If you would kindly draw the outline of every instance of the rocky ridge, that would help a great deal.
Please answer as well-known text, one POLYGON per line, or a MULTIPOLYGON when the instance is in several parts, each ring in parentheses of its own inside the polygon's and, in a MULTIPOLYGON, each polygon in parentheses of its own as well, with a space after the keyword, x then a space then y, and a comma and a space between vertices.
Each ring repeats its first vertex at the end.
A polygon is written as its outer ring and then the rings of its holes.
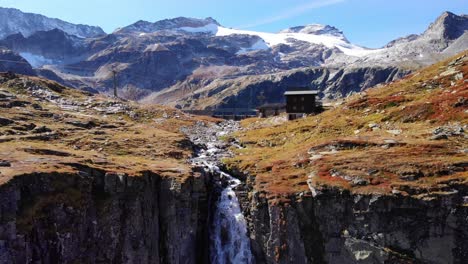
POLYGON ((38 31, 46 31, 55 29, 59 29, 72 35, 83 38, 89 38, 102 36, 106 33, 101 28, 92 26, 82 25, 77 25, 60 20, 46 17, 41 15, 21 12, 20 10, 11 8, 0 8, 0 38, 3 38, 13 34, 21 33, 23 36, 27 37, 38 31))
POLYGON ((199 19, 182 17, 177 17, 179 18, 161 20, 153 23, 146 21, 141 20, 131 25, 116 30, 115 33, 133 33, 137 32, 150 33, 166 30, 170 30, 186 28, 200 28, 212 24, 219 26, 220 25, 217 21, 212 18, 199 19))

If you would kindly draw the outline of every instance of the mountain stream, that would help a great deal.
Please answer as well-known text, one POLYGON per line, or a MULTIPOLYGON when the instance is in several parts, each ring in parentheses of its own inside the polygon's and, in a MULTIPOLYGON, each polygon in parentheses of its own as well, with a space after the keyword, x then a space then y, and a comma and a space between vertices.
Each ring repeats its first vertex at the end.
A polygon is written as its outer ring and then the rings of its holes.
POLYGON ((241 184, 241 181, 221 170, 221 159, 232 156, 227 147, 232 146, 241 147, 234 143, 229 143, 221 140, 222 137, 239 129, 239 123, 232 121, 226 121, 219 124, 209 125, 202 122, 197 123, 194 127, 186 128, 184 132, 188 135, 193 143, 198 146, 197 155, 191 160, 194 165, 202 167, 213 175, 214 186, 219 192, 219 196, 214 207, 214 212, 211 213, 210 236, 209 234, 210 248, 210 262, 222 264, 241 263, 254 263, 251 251, 250 241, 247 230, 247 224, 240 207, 238 199, 235 192, 235 188, 241 184))

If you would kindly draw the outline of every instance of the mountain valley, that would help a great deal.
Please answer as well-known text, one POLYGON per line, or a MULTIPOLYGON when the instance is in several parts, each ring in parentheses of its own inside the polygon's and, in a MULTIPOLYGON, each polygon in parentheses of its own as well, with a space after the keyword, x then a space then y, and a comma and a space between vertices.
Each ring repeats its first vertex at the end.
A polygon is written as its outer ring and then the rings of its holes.
POLYGON ((294 27, 271 33, 224 27, 213 18, 200 19, 181 17, 154 22, 140 21, 107 34, 99 27, 80 25, 0 7, 0 206, 0 263, 69 264, 83 263, 168 264, 188 263, 305 264, 337 263, 352 264, 466 263, 468 256, 468 16, 444 12, 423 33, 399 38, 378 49, 370 49, 351 43, 342 31, 330 25, 312 24, 294 27), (223 109, 253 109, 263 105, 285 103, 285 92, 293 88, 308 89, 326 107, 295 119, 289 117, 290 112, 235 120, 235 115, 223 119, 192 113, 223 109))

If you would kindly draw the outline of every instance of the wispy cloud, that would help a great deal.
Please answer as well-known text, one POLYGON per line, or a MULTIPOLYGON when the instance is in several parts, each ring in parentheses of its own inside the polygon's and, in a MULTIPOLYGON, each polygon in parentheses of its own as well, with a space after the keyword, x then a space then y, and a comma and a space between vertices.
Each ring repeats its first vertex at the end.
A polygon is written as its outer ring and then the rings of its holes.
POLYGON ((236 27, 243 29, 255 27, 272 23, 290 18, 295 17, 313 9, 315 9, 340 3, 347 0, 316 0, 300 5, 296 6, 292 8, 288 9, 281 13, 274 16, 261 19, 253 22, 249 24, 243 25, 236 27))

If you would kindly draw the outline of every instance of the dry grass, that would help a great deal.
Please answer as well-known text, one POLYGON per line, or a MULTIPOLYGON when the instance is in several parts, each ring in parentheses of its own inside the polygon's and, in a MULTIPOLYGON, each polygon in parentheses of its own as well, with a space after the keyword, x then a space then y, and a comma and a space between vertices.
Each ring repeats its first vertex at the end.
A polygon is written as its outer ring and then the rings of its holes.
POLYGON ((76 173, 76 168, 64 164, 81 164, 108 171, 115 171, 137 176, 143 171, 152 171, 168 177, 176 177, 183 180, 192 174, 190 165, 186 161, 192 154, 192 149, 185 136, 179 132, 180 126, 189 126, 198 120, 217 121, 213 119, 189 116, 174 109, 157 106, 140 106, 133 103, 111 99, 101 96, 94 96, 61 86, 53 82, 34 77, 26 77, 18 76, 16 79, 0 81, 0 90, 14 94, 17 98, 9 101, 22 101, 27 103, 22 107, 0 108, 0 117, 16 121, 12 124, 0 127, 0 160, 11 162, 11 167, 0 167, 0 183, 5 183, 15 176, 24 174, 46 172, 76 173), (73 102, 77 109, 63 109, 56 103, 43 100, 35 100, 30 91, 23 87, 24 82, 42 87, 66 101, 73 102), (101 113, 99 109, 112 104, 127 105, 127 112, 112 114, 101 113), (35 128, 46 127, 48 132, 34 133, 30 124, 34 124, 35 128), (73 121, 82 124, 92 123, 89 127, 83 128, 73 125, 73 121), (90 99, 91 103, 85 104, 90 99))
POLYGON ((405 194, 417 194, 426 190, 441 190, 448 186, 446 182, 467 182, 468 176, 466 169, 467 157, 463 151, 468 148, 467 140, 462 136, 436 141, 429 139, 434 128, 452 123, 468 124, 466 100, 468 96, 468 61, 466 52, 451 59, 419 71, 401 80, 365 92, 347 99, 342 105, 318 115, 281 124, 270 119, 254 119, 244 120, 242 124, 245 130, 236 135, 247 148, 236 151, 236 157, 225 161, 228 165, 255 176, 255 183, 258 190, 272 197, 284 197, 301 192, 310 192, 306 182, 310 176, 314 188, 333 188, 347 189, 357 193, 379 193, 383 194, 398 190, 405 194), (455 74, 444 74, 450 67, 463 74, 463 79, 455 74), (369 125, 373 123, 378 124, 379 129, 372 129, 369 125), (393 131, 402 131, 394 135, 393 131))

